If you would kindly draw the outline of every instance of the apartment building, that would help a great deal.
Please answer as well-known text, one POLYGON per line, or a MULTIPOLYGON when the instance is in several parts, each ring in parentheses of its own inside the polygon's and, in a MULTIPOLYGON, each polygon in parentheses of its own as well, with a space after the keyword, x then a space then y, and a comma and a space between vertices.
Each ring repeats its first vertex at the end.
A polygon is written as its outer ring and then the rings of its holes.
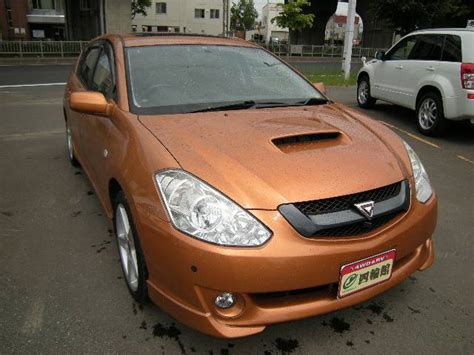
POLYGON ((160 0, 152 3, 152 6, 147 11, 147 16, 136 15, 132 22, 132 30, 138 32, 163 32, 190 33, 214 35, 220 35, 227 32, 228 16, 228 0, 160 0))
POLYGON ((282 28, 276 25, 271 23, 271 20, 277 16, 281 11, 281 6, 278 5, 284 1, 280 1, 272 2, 267 2, 267 4, 263 6, 262 11, 262 18, 261 25, 259 28, 259 33, 263 36, 263 40, 267 44, 271 42, 272 43, 284 41, 288 41, 289 29, 287 28, 282 28))

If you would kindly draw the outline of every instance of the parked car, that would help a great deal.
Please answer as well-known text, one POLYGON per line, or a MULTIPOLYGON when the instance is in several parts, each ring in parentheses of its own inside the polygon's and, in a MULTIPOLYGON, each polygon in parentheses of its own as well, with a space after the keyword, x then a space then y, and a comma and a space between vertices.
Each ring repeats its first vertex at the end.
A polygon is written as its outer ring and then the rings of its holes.
POLYGON ((124 279, 133 299, 143 303, 148 297, 176 319, 202 332, 219 337, 240 337, 264 331, 266 325, 322 314, 365 301, 395 286, 416 271, 428 268, 434 261, 432 236, 436 223, 437 199, 422 164, 413 150, 387 127, 328 99, 323 92, 271 53, 252 43, 237 39, 169 34, 155 35, 138 34, 134 35, 107 35, 93 41, 81 56, 67 83, 64 102, 68 156, 71 163, 82 166, 115 230, 124 279))
POLYGON ((357 101, 360 107, 367 108, 373 107, 377 99, 386 101, 416 110, 418 128, 423 134, 430 135, 442 134, 448 120, 469 120, 474 125, 474 29, 432 29, 413 32, 402 39, 386 52, 382 51, 378 52, 375 59, 364 63, 358 75, 357 101))

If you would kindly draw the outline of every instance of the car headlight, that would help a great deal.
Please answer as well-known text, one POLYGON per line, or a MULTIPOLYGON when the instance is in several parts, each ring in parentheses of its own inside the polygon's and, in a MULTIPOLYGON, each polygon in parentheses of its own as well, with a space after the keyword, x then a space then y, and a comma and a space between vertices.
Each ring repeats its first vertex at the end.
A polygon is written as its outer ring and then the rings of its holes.
POLYGON ((216 244, 230 246, 259 246, 266 242, 271 236, 271 232, 252 215, 218 191, 192 175, 182 170, 166 170, 156 174, 155 177, 160 193, 173 224, 180 231, 204 241, 216 244))
POLYGON ((417 199, 421 202, 424 203, 432 196, 433 192, 429 178, 427 173, 424 167, 419 158, 413 149, 405 142, 404 142, 408 155, 410 159, 415 183, 416 195, 417 199))

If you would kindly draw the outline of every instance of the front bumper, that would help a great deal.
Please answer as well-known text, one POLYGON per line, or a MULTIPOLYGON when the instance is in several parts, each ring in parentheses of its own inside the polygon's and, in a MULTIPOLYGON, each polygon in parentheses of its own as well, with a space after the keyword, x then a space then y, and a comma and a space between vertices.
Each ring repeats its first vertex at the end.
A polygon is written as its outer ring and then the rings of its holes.
POLYGON ((415 271, 427 269, 434 261, 434 251, 431 236, 436 226, 437 200, 434 195, 425 205, 414 201, 407 213, 367 236, 340 238, 328 238, 308 239, 299 235, 277 211, 251 211, 255 216, 272 229, 274 235, 265 245, 255 248, 236 248, 211 245, 184 235, 174 229, 170 224, 141 211, 137 206, 138 227, 149 272, 149 297, 164 310, 181 322, 204 333, 220 337, 242 337, 260 332, 270 324, 313 316, 333 311, 365 301, 389 289, 402 281, 415 271), (390 280, 342 299, 336 297, 340 266, 393 248, 397 250, 397 257, 390 280), (214 306, 215 296, 223 291, 238 294, 238 304, 229 310, 221 310, 214 306))

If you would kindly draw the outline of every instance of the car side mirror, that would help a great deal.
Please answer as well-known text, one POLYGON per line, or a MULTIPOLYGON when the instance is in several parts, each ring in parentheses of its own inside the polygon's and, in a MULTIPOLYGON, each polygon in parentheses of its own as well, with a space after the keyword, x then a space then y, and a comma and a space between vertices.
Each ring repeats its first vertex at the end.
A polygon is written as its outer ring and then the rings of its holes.
POLYGON ((378 60, 384 61, 385 59, 385 51, 377 51, 375 54, 375 58, 378 60))
POLYGON ((70 105, 71 109, 80 112, 90 114, 95 114, 107 116, 111 115, 114 105, 108 102, 103 94, 99 92, 86 91, 84 92, 75 92, 71 93, 70 98, 70 105))
POLYGON ((327 94, 327 91, 325 86, 324 83, 320 82, 315 82, 317 83, 313 83, 313 86, 320 92, 325 95, 327 94))

